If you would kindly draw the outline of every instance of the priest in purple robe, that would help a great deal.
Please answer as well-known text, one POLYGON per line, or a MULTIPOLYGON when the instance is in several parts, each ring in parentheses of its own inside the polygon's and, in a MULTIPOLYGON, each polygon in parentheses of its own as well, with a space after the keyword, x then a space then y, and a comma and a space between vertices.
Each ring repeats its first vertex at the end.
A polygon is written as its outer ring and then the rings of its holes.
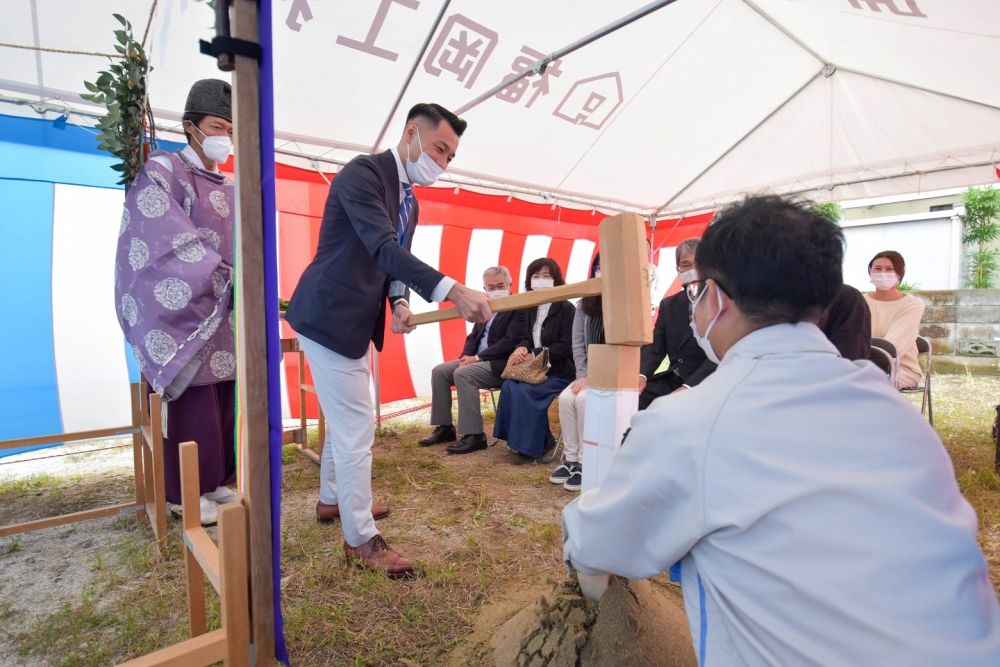
POLYGON ((209 526, 217 520, 217 505, 238 500, 236 492, 227 487, 235 479, 235 374, 233 301, 234 263, 234 185, 218 168, 232 152, 231 85, 221 80, 207 79, 194 83, 186 100, 183 125, 188 144, 177 153, 154 151, 127 192, 116 256, 116 306, 119 322, 145 380, 163 399, 163 426, 166 499, 179 512, 180 494, 179 444, 189 440, 198 442, 202 523, 209 526))

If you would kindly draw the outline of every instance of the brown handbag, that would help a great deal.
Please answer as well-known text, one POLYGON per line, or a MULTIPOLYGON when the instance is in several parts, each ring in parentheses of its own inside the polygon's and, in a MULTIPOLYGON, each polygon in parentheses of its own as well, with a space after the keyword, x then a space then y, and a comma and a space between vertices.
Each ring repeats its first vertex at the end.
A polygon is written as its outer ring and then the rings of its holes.
POLYGON ((549 368, 549 349, 544 347, 540 353, 515 364, 509 362, 500 377, 505 380, 514 380, 536 385, 546 381, 549 368))

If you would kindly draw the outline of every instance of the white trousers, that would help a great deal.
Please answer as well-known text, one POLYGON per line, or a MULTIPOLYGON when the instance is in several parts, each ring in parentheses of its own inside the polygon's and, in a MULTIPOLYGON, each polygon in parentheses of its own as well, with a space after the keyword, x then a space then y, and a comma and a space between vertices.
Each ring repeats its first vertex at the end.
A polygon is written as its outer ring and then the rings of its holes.
POLYGON ((580 458, 585 419, 585 407, 587 388, 581 389, 576 395, 572 393, 572 383, 561 392, 558 400, 561 432, 564 446, 564 459, 568 462, 581 462, 580 458))
POLYGON ((308 360, 319 401, 328 425, 328 437, 323 450, 320 471, 320 501, 327 504, 339 504, 341 524, 345 540, 352 547, 360 546, 378 534, 372 514, 372 493, 371 489, 372 447, 375 430, 372 399, 370 392, 370 352, 360 359, 352 359, 338 354, 298 333, 299 342, 308 360))

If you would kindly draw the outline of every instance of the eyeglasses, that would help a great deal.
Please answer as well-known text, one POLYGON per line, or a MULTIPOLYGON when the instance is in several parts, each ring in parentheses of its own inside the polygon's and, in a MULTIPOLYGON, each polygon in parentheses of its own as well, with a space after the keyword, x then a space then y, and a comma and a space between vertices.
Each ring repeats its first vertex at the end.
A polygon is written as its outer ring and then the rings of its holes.
MULTIPOLYGON (((708 279, 698 279, 688 283, 685 287, 685 292, 690 303, 693 304, 697 302, 704 292, 707 286, 706 281, 708 279)), ((728 295, 728 291, 718 280, 713 278, 717 284, 718 288, 728 295)))

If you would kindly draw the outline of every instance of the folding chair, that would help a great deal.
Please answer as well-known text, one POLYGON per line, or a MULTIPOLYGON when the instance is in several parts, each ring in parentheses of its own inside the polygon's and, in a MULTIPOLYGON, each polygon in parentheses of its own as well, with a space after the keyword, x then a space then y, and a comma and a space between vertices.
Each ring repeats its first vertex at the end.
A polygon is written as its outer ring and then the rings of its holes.
POLYGON ((924 355, 924 363, 922 368, 923 378, 923 384, 912 388, 902 389, 900 391, 905 394, 909 394, 922 393, 921 413, 927 415, 930 424, 933 426, 933 414, 931 389, 932 351, 930 341, 926 338, 921 336, 917 336, 916 341, 918 356, 924 355))
POLYGON ((896 347, 892 342, 882 338, 874 337, 871 340, 871 346, 881 349, 888 353, 891 358, 898 361, 898 355, 896 347))
POLYGON ((893 360, 885 350, 871 345, 869 355, 869 360, 880 369, 885 372, 890 382, 893 382, 893 360))

